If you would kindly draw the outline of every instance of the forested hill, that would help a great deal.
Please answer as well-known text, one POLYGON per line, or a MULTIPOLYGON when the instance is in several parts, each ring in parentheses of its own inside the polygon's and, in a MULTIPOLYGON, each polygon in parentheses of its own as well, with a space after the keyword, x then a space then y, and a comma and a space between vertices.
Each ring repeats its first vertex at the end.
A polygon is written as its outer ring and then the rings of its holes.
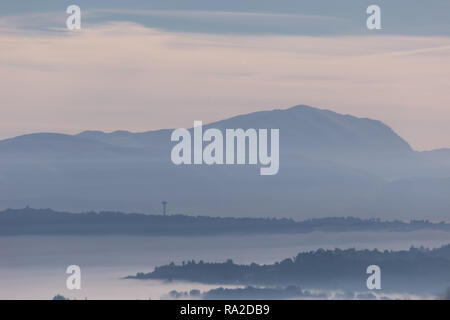
POLYGON ((266 233, 270 234, 285 233, 306 233, 315 231, 334 232, 361 231, 410 231, 428 229, 450 231, 450 223, 432 223, 428 221, 383 221, 379 219, 363 219, 351 217, 310 219, 302 221, 297 221, 290 219, 268 218, 226 218, 202 216, 174 215, 154 215, 112 212, 98 212, 75 213, 59 212, 48 209, 37 209, 25 208, 23 209, 10 209, 0 212, 0 235, 87 235, 121 234, 126 235, 168 235, 175 236, 266 233))
POLYGON ((314 288, 362 290, 366 288, 366 281, 369 276, 366 272, 368 266, 373 265, 380 266, 382 289, 400 292, 405 291, 412 292, 417 291, 422 293, 443 291, 450 283, 450 245, 435 249, 416 248, 400 251, 359 250, 351 249, 319 250, 299 253, 296 257, 265 265, 256 264, 244 265, 235 264, 232 260, 218 263, 188 261, 178 265, 172 263, 168 265, 157 267, 151 273, 140 273, 127 278, 138 279, 157 279, 173 281, 190 281, 200 283, 278 286, 283 285, 299 285, 303 287, 314 286, 314 288))

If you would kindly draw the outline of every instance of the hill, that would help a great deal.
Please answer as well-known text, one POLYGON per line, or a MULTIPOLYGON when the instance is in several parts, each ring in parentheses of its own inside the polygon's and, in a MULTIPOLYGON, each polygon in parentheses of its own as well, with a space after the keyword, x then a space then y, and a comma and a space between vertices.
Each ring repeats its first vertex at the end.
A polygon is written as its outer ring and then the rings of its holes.
POLYGON ((121 131, 110 133, 89 131, 74 135, 44 133, 27 135, 0 141, 0 208, 32 206, 74 211, 98 210, 121 211, 159 211, 161 200, 169 201, 169 210, 197 215, 310 218, 333 216, 347 216, 410 219, 447 219, 450 203, 450 166, 447 152, 416 152, 390 128, 379 121, 340 114, 327 110, 302 105, 287 109, 258 112, 242 115, 205 125, 223 130, 227 128, 278 128, 280 132, 280 172, 274 176, 258 176, 258 166, 175 166, 170 159, 170 152, 175 143, 170 141, 171 129, 136 133, 121 131))
POLYGON ((233 234, 247 235, 252 234, 285 234, 306 233, 318 231, 324 232, 379 231, 391 231, 404 232, 420 230, 438 230, 450 232, 450 223, 434 223, 427 221, 382 221, 378 219, 361 219, 352 217, 311 219, 300 221, 289 219, 261 218, 225 218, 205 216, 170 215, 166 216, 131 213, 109 212, 93 212, 77 213, 57 212, 50 209, 39 209, 25 208, 16 210, 10 209, 0 212, 0 236, 15 235, 104 235, 108 234, 125 235, 170 236, 228 235, 233 234))
POLYGON ((412 248, 408 250, 396 251, 362 250, 349 249, 345 250, 319 250, 299 253, 296 257, 287 259, 266 265, 261 265, 254 263, 247 265, 236 264, 231 260, 221 263, 187 261, 179 265, 171 264, 157 267, 150 273, 138 273, 134 276, 128 276, 127 279, 155 279, 175 281, 190 281, 199 283, 218 284, 263 285, 273 286, 288 285, 298 285, 304 288, 327 289, 366 290, 367 267, 371 265, 379 265, 381 272, 381 286, 384 292, 412 292, 429 293, 443 292, 450 282, 450 245, 434 249, 412 248))

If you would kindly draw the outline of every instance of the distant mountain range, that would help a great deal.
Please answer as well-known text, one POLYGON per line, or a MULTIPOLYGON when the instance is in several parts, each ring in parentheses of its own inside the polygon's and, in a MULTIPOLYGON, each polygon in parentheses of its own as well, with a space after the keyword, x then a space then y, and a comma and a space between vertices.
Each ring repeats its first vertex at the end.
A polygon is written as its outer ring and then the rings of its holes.
POLYGON ((136 133, 118 131, 111 133, 88 131, 75 135, 44 133, 26 135, 0 141, 0 208, 31 206, 73 211, 112 210, 159 213, 161 200, 169 201, 169 212, 215 216, 282 217, 305 218, 335 216, 379 217, 391 219, 448 219, 450 202, 450 150, 437 150, 425 152, 416 152, 390 128, 379 121, 351 116, 306 106, 298 106, 287 109, 251 113, 205 125, 223 130, 237 128, 280 129, 280 172, 274 176, 259 176, 257 166, 175 166, 170 159, 170 151, 175 143, 170 141, 171 129, 136 133))

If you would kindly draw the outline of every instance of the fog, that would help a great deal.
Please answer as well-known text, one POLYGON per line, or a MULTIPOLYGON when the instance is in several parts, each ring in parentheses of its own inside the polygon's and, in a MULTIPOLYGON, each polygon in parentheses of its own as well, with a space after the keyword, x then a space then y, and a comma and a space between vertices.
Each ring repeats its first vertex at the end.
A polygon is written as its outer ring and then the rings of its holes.
POLYGON ((439 231, 416 231, 412 232, 373 232, 329 233, 315 232, 307 234, 289 235, 270 235, 199 237, 145 237, 121 236, 32 236, 0 237, 0 299, 49 299, 59 293, 69 298, 84 299, 158 299, 166 296, 171 290, 184 291, 194 289, 205 291, 218 286, 193 283, 154 281, 150 280, 124 280, 125 276, 139 272, 151 272, 154 267, 172 262, 180 263, 191 259, 215 262, 222 262, 230 258, 237 263, 270 263, 294 256, 300 252, 322 248, 392 249, 397 250, 421 245, 432 248, 450 243, 450 233, 439 231), (82 277, 82 289, 70 291, 66 289, 66 267, 73 264, 80 265, 82 277))

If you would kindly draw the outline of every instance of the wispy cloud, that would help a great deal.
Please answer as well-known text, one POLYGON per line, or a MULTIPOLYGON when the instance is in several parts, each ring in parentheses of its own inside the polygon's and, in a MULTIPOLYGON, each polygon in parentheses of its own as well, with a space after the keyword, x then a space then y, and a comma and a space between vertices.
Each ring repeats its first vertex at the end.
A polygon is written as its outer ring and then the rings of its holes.
MULTIPOLYGON (((119 1, 97 0, 77 0, 76 4, 81 7, 86 19, 85 23, 95 24, 116 21, 125 21, 143 24, 148 27, 169 31, 177 31, 207 33, 238 34, 320 35, 324 36, 341 35, 371 34, 365 26, 367 6, 374 4, 372 0, 348 0, 344 1, 326 0, 284 0, 272 1, 248 0, 210 1, 206 0, 196 1, 174 0, 168 1, 148 0, 119 1)), ((382 7, 382 34, 444 36, 450 36, 450 22, 448 18, 450 4, 448 0, 413 1, 409 0, 380 0, 376 3, 382 7)), ((53 0, 30 1, 28 0, 0 1, 0 12, 5 16, 54 12, 55 17, 64 16, 64 2, 53 0)))

